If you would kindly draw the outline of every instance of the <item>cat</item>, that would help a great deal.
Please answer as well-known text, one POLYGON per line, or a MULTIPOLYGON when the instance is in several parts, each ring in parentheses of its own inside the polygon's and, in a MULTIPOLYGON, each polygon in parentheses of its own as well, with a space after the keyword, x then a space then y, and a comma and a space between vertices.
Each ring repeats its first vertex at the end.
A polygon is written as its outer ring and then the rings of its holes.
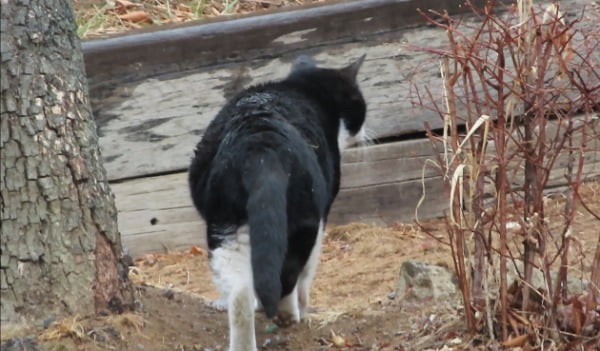
POLYGON ((282 80, 251 86, 230 99, 211 122, 196 147, 189 170, 189 185, 193 203, 206 222, 210 264, 214 281, 227 303, 229 330, 229 351, 256 351, 254 316, 256 305, 264 310, 267 317, 300 321, 309 306, 309 295, 320 254, 324 227, 329 212, 340 186, 340 152, 353 139, 362 138, 366 113, 366 103, 356 81, 357 74, 365 58, 364 56, 342 69, 318 67, 312 58, 303 55, 296 59, 288 76, 282 80))

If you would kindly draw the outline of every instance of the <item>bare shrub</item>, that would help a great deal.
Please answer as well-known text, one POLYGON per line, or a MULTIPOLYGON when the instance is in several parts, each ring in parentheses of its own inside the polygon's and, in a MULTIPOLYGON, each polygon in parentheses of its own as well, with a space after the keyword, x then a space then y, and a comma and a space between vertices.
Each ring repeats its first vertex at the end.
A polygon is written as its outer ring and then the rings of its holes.
POLYGON ((501 338, 508 346, 541 345, 547 342, 568 341, 570 346, 591 344, 600 331, 600 324, 596 312, 600 271, 600 241, 593 261, 589 293, 573 297, 567 289, 568 268, 578 258, 569 256, 573 234, 571 230, 577 208, 589 208, 580 199, 578 191, 587 173, 586 156, 597 155, 600 145, 599 123, 596 113, 600 107, 600 34, 593 32, 583 13, 569 20, 555 3, 546 7, 534 6, 532 0, 523 0, 503 11, 491 0, 483 9, 466 2, 477 20, 468 22, 449 17, 447 13, 421 12, 428 21, 447 32, 449 47, 444 49, 418 47, 412 48, 439 56, 443 90, 440 97, 427 87, 416 86, 416 100, 419 105, 437 112, 443 120, 443 131, 437 132, 426 126, 429 138, 440 156, 428 165, 439 169, 448 191, 450 203, 446 218, 446 227, 463 298, 467 326, 471 332, 486 332, 490 338, 501 338), (562 219, 549 218, 545 207, 546 189, 563 184, 566 198, 562 219), (544 287, 534 287, 533 276, 536 269, 543 273, 544 287), (519 278, 512 282, 506 279, 511 265, 517 270, 519 278), (557 274, 551 274, 553 268, 559 269, 557 274))

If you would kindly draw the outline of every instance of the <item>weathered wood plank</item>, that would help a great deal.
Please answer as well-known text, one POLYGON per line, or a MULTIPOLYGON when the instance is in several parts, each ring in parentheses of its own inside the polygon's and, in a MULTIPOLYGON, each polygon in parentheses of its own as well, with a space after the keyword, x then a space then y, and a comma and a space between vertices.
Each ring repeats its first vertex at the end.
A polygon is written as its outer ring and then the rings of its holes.
MULTIPOLYGON (((421 195, 422 188, 421 179, 423 162, 432 156, 433 151, 428 140, 416 140, 372 146, 362 149, 349 149, 344 152, 342 168, 342 188, 330 215, 330 223, 344 223, 352 221, 383 223, 399 220, 412 220, 414 213, 414 208, 421 195)), ((193 207, 188 191, 186 172, 167 175, 135 179, 111 184, 119 212, 119 224, 125 246, 134 254, 171 248, 184 248, 193 245, 204 245, 205 235, 205 226, 193 207)), ((439 179, 428 170, 425 180, 428 192, 435 195, 427 198, 421 210, 421 216, 432 217, 440 215, 444 205, 435 194, 443 192, 439 179)))
MULTIPOLYGON (((228 94, 250 84, 284 77, 288 73, 292 55, 271 60, 259 60, 238 65, 221 66, 190 72, 183 76, 176 74, 129 84, 123 84, 109 96, 93 99, 102 150, 109 178, 113 180, 181 170, 187 167, 193 149, 208 124, 222 106, 228 94)), ((410 96, 410 86, 415 64, 429 62, 432 68, 430 76, 421 79, 438 79, 434 64, 423 54, 413 53, 402 55, 399 50, 402 40, 415 40, 440 41, 440 32, 432 29, 422 29, 417 32, 407 32, 393 41, 376 45, 366 48, 362 45, 354 44, 325 48, 315 55, 316 59, 331 66, 340 67, 368 51, 368 57, 359 76, 360 85, 368 103, 368 118, 367 125, 378 138, 420 131, 425 120, 435 128, 441 126, 440 117, 434 113, 413 108, 410 96)))
MULTIPOLYGON (((411 222, 415 217, 415 209, 422 195, 423 183, 420 178, 398 182, 367 186, 359 188, 341 189, 332 208, 329 219, 330 224, 344 224, 352 222, 359 222, 374 223, 382 225, 388 225, 394 222, 411 222)), ((419 219, 439 217, 447 207, 447 203, 444 199, 444 188, 440 177, 431 177, 423 179, 427 195, 418 212, 419 219)))
POLYGON ((441 46, 446 40, 443 31, 430 28, 406 29, 423 21, 416 8, 448 9, 451 14, 465 11, 460 0, 367 0, 347 2, 305 9, 197 25, 187 25, 175 28, 87 42, 83 44, 92 102, 100 136, 100 142, 109 179, 114 180, 185 170, 194 146, 209 122, 230 95, 249 84, 282 78, 288 73, 291 61, 300 53, 312 54, 318 61, 331 66, 342 66, 367 52, 368 57, 358 79, 369 104, 369 126, 378 138, 422 130, 424 120, 435 126, 440 126, 439 115, 412 107, 410 84, 419 72, 426 72, 420 80, 438 79, 437 64, 428 55, 401 49, 407 43, 441 46))
MULTIPOLYGON (((87 74, 93 88, 110 83, 138 80, 162 74, 184 71, 219 64, 246 61, 259 58, 276 57, 295 51, 336 43, 347 43, 390 32, 413 25, 425 23, 416 10, 421 9, 447 10, 451 15, 467 11, 462 0, 383 0, 331 1, 326 3, 315 4, 264 13, 199 20, 184 24, 170 25, 139 30, 109 38, 85 41, 82 46, 85 57, 87 74)), ((474 4, 483 4, 484 0, 474 0, 474 4)))
MULTIPOLYGON (((193 208, 189 207, 186 210, 195 215, 193 221, 163 224, 159 224, 154 227, 135 227, 140 231, 135 233, 124 231, 121 234, 123 245, 129 253, 135 257, 150 252, 162 252, 166 250, 184 250, 188 249, 192 246, 206 247, 206 229, 204 223, 198 216, 193 208)), ((162 211, 157 214, 160 219, 164 212, 162 211)), ((145 213, 140 213, 139 216, 147 217, 145 213)), ((126 230, 130 229, 127 226, 121 225, 126 230)), ((170 211, 168 216, 172 216, 172 211, 170 211)))
MULTIPOLYGON (((149 204, 147 210, 138 204, 133 205, 136 209, 130 210, 121 195, 122 186, 113 186, 119 211, 119 223, 124 245, 132 255, 138 255, 143 253, 161 251, 165 249, 184 249, 194 245, 205 247, 205 224, 196 212, 187 196, 187 186, 169 195, 174 200, 180 199, 185 206, 175 208, 169 207, 160 208, 160 195, 155 195, 151 192, 142 194, 138 198, 141 203, 149 204)), ((421 197, 422 185, 420 180, 410 180, 405 182, 374 185, 351 189, 342 189, 332 209, 329 220, 329 224, 340 224, 358 221, 371 223, 386 224, 396 221, 410 221, 415 215, 415 206, 421 197)), ((439 195, 443 193, 442 185, 439 177, 425 178, 425 183, 429 195, 419 211, 420 218, 430 218, 440 215, 446 206, 445 202, 439 200, 439 195)), ((178 174, 148 178, 154 183, 166 181, 179 184, 187 176, 184 172, 178 174)), ((122 183, 123 187, 136 188, 135 180, 122 183)))
MULTIPOLYGON (((341 67, 367 51, 368 58, 359 76, 359 81, 369 105, 367 125, 378 139, 422 131, 424 121, 436 128, 442 126, 438 114, 412 107, 410 86, 414 80, 431 86, 435 95, 440 88, 437 62, 424 54, 406 50, 405 44, 445 46, 445 34, 431 27, 409 28, 405 25, 418 23, 415 7, 451 7, 462 1, 446 0, 372 0, 351 2, 338 7, 324 7, 306 12, 285 13, 278 17, 261 16, 123 37, 84 43, 93 104, 107 170, 115 191, 124 243, 134 254, 159 250, 164 247, 177 248, 204 244, 204 227, 188 198, 185 172, 192 150, 209 122, 229 96, 247 85, 283 77, 287 74, 291 61, 300 53, 312 54, 320 63, 341 67), (118 182, 114 181, 180 170, 177 174, 118 182)), ((372 146, 369 151, 349 150, 344 154, 342 188, 330 217, 332 224, 351 221, 383 222, 412 219, 414 208, 421 195, 423 162, 433 154, 427 139, 372 146)), ((439 215, 447 203, 440 180, 431 168, 424 175, 428 194, 420 211, 423 218, 439 215)), ((551 176, 550 186, 564 184, 565 157, 561 156, 551 176)), ((596 175, 600 173, 597 153, 588 153, 585 174, 596 175)), ((521 181, 519 177, 514 177, 516 188, 521 181)))
POLYGON ((205 246, 205 227, 196 211, 193 207, 188 193, 186 172, 164 176, 143 178, 124 182, 111 184, 118 210, 119 226, 124 246, 134 255, 150 252, 162 251, 166 248, 173 249, 180 249, 196 245, 205 246))
MULTIPOLYGON (((382 224, 388 224, 395 221, 411 221, 415 214, 415 207, 422 195, 422 169, 425 160, 433 157, 433 151, 428 140, 422 139, 382 144, 360 149, 349 149, 344 152, 342 168, 342 186, 329 218, 330 223, 337 224, 359 221, 382 224)), ((146 252, 162 250, 166 247, 173 249, 187 248, 191 245, 205 246, 205 227, 192 205, 187 186, 187 173, 183 172, 168 175, 135 179, 111 184, 119 212, 119 224, 125 246, 135 255, 146 252)), ((419 210, 419 218, 424 219, 440 216, 447 207, 447 196, 440 178, 432 168, 428 168, 424 174, 426 197, 419 210)), ((590 145, 591 151, 585 154, 586 162, 583 175, 587 178, 600 175, 600 145, 590 145)), ((552 172, 548 186, 553 187, 564 185, 567 155, 561 155, 552 172)), ((516 176, 512 184, 518 189, 520 180, 516 176)))
MULTIPOLYGON (((433 128, 441 128, 442 122, 438 114, 414 107, 411 87, 414 81, 429 86, 434 96, 441 96, 437 59, 427 54, 408 50, 407 45, 434 47, 443 47, 447 43, 444 31, 430 27, 406 28, 410 24, 419 23, 416 7, 445 7, 457 10, 458 1, 373 0, 352 2, 309 9, 139 34, 84 43, 91 90, 91 99, 98 126, 101 146, 109 179, 114 180, 185 170, 193 148, 209 122, 230 95, 251 84, 281 78, 288 73, 291 61, 300 53, 312 54, 320 63, 340 67, 366 52, 368 57, 359 75, 359 82, 368 103, 368 125, 377 139, 422 131, 425 121, 433 128)), ((476 19, 465 19, 466 24, 476 19)))
MULTIPOLYGON (((400 142, 388 143, 366 147, 349 149, 344 151, 343 155, 341 189, 361 188, 372 185, 380 185, 418 179, 422 178, 422 168, 425 160, 432 158, 434 151, 429 140, 425 139, 419 139, 400 142)), ((432 168, 427 168, 424 175, 426 178, 438 175, 432 168)))

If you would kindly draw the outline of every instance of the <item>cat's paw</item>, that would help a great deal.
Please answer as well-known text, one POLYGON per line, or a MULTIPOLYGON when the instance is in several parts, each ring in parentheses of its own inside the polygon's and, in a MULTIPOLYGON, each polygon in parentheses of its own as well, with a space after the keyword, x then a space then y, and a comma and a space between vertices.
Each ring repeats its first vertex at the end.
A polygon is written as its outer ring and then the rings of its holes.
POLYGON ((294 314, 284 311, 280 311, 273 319, 273 323, 277 325, 277 326, 281 328, 285 328, 288 327, 297 322, 299 322, 298 318, 294 314))
POLYGON ((278 310, 280 315, 285 316, 284 320, 285 319, 290 319, 296 322, 299 322, 301 317, 299 308, 298 303, 297 289, 294 289, 292 293, 282 298, 278 306, 278 310))

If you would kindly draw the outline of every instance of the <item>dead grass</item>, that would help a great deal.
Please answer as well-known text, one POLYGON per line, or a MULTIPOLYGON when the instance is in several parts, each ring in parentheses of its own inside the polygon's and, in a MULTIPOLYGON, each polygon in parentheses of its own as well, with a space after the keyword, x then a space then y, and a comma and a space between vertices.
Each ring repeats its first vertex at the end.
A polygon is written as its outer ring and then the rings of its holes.
POLYGON ((109 325, 111 325, 116 328, 123 327, 127 329, 132 329, 141 334, 141 329, 145 326, 145 322, 144 318, 140 315, 135 313, 127 312, 129 313, 125 313, 117 315, 112 315, 106 318, 109 325))
POLYGON ((86 0, 74 0, 74 7, 78 29, 78 35, 82 38, 90 38, 125 32, 129 30, 173 23, 180 23, 214 17, 257 12, 291 6, 297 6, 306 3, 321 2, 325 0, 130 0, 106 0, 102 1, 86 0))
POLYGON ((83 340, 86 336, 84 327, 79 316, 76 315, 53 323, 45 330, 39 335, 39 339, 44 341, 57 340, 66 338, 70 338, 78 340, 83 340))
MULTIPOLYGON (((128 312, 118 315, 111 315, 102 317, 86 318, 81 318, 76 315, 54 322, 47 328, 37 334, 37 340, 44 342, 69 341, 77 343, 83 343, 91 337, 93 339, 101 336, 101 339, 106 339, 108 335, 106 330, 112 330, 114 334, 121 338, 123 337, 121 333, 125 331, 130 330, 143 337, 148 337, 141 333, 146 324, 146 320, 141 315, 132 312, 128 312), (95 325, 102 325, 102 328, 94 328, 95 325)), ((32 333, 31 327, 24 335, 23 331, 18 334, 10 334, 6 336, 6 340, 21 336, 28 335, 32 333)), ((5 334, 3 329, 2 336, 4 338, 5 334)))

